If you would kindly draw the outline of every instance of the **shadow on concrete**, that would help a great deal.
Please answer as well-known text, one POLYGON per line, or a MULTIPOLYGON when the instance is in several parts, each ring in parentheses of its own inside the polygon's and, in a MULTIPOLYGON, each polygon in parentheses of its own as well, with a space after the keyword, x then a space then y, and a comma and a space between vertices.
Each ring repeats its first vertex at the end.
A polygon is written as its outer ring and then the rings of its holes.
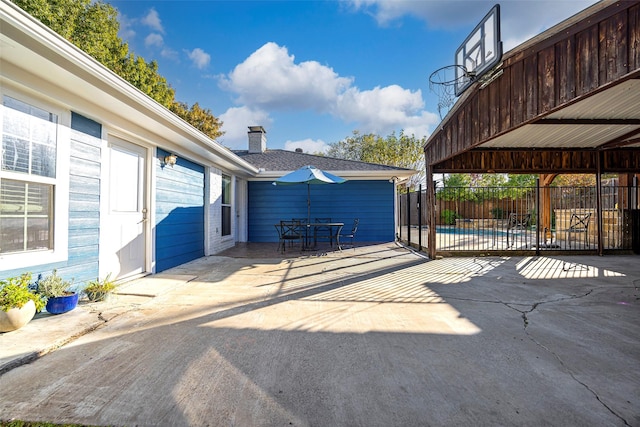
POLYGON ((580 257, 580 268, 567 268, 565 260, 549 258, 454 258, 428 262, 404 249, 372 246, 345 257, 309 257, 265 263, 211 256, 171 270, 174 275, 188 270, 198 278, 156 298, 154 303, 115 319, 104 327, 30 365, 17 368, 0 377, 0 417, 107 425, 476 425, 638 425, 640 376, 633 367, 640 361, 639 268, 634 257, 580 257))

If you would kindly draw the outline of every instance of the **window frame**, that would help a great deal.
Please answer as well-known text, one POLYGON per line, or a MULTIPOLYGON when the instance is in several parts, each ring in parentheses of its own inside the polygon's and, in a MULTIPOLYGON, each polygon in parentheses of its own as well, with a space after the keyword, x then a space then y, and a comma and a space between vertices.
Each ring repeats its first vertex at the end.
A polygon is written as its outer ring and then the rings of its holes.
POLYGON ((51 212, 53 216, 52 225, 52 249, 42 249, 8 253, 0 253, 0 271, 5 271, 40 265, 60 262, 68 260, 69 224, 69 177, 70 155, 70 126, 71 112, 23 92, 4 87, 0 91, 0 139, 4 133, 4 108, 4 97, 10 97, 16 100, 57 115, 58 120, 56 128, 56 155, 55 178, 2 170, 0 166, 0 181, 4 179, 28 183, 30 182, 49 185, 53 185, 52 206, 51 212))
POLYGON ((228 175, 222 171, 221 176, 221 194, 220 198, 221 204, 221 237, 225 238, 233 235, 233 223, 232 216, 233 208, 232 210, 233 202, 233 179, 232 175, 228 175), (229 233, 225 234, 225 214, 224 216, 225 209, 228 209, 228 232, 229 233), (225 178, 229 179, 228 180, 228 203, 225 203, 225 197, 226 193, 225 188, 225 178))

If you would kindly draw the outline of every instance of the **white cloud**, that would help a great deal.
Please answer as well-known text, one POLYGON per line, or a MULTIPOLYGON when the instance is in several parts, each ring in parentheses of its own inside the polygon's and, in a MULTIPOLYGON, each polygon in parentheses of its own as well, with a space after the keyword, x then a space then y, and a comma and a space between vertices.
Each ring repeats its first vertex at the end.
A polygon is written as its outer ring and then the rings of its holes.
POLYGON ((326 153, 330 146, 322 140, 304 139, 305 140, 293 141, 286 141, 284 145, 284 150, 294 151, 299 148, 303 150, 303 152, 312 154, 321 153, 326 153))
POLYGON ((203 68, 207 67, 210 62, 211 56, 203 50, 199 48, 196 48, 191 51, 187 51, 187 55, 192 62, 194 66, 195 66, 199 69, 203 69, 203 68))
POLYGON ((338 76, 331 68, 314 61, 308 61, 295 64, 293 55, 289 55, 287 48, 279 46, 272 42, 268 42, 252 54, 242 63, 236 66, 234 70, 225 78, 221 79, 221 86, 237 94, 239 103, 259 106, 263 108, 290 109, 312 109, 322 112, 328 111, 338 95, 351 84, 352 79, 338 76))
POLYGON ((175 61, 179 61, 179 57, 178 52, 172 49, 165 47, 161 50, 160 55, 164 58, 170 59, 175 61))
POLYGON ((414 92, 395 85, 391 85, 383 88, 377 87, 371 90, 361 91, 356 88, 351 88, 339 97, 337 105, 338 115, 347 121, 361 123, 360 130, 367 132, 384 133, 394 129, 420 126, 420 122, 425 126, 436 124, 439 120, 435 114, 423 111, 424 103, 420 89, 414 92))
POLYGON ((220 118, 223 122, 222 130, 226 133, 218 141, 223 145, 232 149, 247 149, 248 145, 248 139, 247 134, 249 126, 259 125, 266 128, 273 122, 266 111, 258 109, 254 109, 244 106, 242 107, 236 107, 228 109, 225 113, 221 114, 220 118))
POLYGON ((162 46, 164 42, 162 35, 155 33, 151 33, 146 37, 144 42, 146 47, 154 46, 158 47, 162 47, 162 46))
POLYGON ((220 78, 221 87, 237 94, 237 102, 252 111, 291 111, 312 110, 317 112, 331 114, 346 123, 351 123, 362 132, 386 133, 395 130, 412 128, 417 136, 425 136, 428 128, 439 121, 437 116, 424 110, 424 103, 421 90, 413 91, 394 85, 366 90, 362 90, 352 85, 354 79, 340 76, 331 68, 314 61, 295 63, 294 56, 289 54, 288 49, 271 42, 258 49, 226 76, 220 78))
POLYGON ((141 22, 155 31, 162 33, 164 33, 164 29, 161 22, 158 12, 153 8, 151 8, 146 16, 141 19, 141 22))
MULTIPOLYGON (((495 4, 494 0, 488 1, 484 0, 412 1, 380 0, 351 0, 351 4, 355 10, 364 11, 372 15, 381 26, 386 26, 404 16, 411 15, 423 20, 432 28, 452 29, 467 28, 471 31, 475 26, 495 4)), ((530 0, 504 0, 500 2, 501 10, 501 31, 505 52, 526 40, 533 34, 537 34, 597 2, 596 0, 558 0, 552 1, 530 0)))
POLYGON ((136 34, 135 29, 134 31, 133 27, 135 23, 135 20, 131 19, 127 16, 118 12, 118 19, 120 26, 118 36, 124 40, 129 40, 134 38, 136 34))

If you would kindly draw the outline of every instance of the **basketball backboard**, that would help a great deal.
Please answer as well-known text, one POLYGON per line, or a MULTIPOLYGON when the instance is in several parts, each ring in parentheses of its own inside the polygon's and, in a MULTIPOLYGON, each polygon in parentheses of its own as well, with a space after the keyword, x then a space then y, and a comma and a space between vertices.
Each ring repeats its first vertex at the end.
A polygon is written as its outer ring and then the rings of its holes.
POLYGON ((502 56, 502 42, 500 38, 500 7, 497 3, 474 29, 456 51, 455 57, 456 71, 456 77, 455 92, 456 96, 460 96, 472 83, 501 60, 502 56))

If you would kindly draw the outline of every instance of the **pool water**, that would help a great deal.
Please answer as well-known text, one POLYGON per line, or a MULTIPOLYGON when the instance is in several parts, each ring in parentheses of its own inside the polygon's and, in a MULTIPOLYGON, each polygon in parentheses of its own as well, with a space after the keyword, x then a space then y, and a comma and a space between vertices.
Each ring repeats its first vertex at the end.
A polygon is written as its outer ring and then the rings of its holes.
MULTIPOLYGON (((506 236, 507 233, 506 230, 498 230, 487 228, 473 229, 475 228, 463 228, 451 226, 436 226, 436 233, 444 234, 463 235, 471 235, 494 236, 506 236)), ((519 230, 514 233, 517 234, 520 230, 519 230)))

